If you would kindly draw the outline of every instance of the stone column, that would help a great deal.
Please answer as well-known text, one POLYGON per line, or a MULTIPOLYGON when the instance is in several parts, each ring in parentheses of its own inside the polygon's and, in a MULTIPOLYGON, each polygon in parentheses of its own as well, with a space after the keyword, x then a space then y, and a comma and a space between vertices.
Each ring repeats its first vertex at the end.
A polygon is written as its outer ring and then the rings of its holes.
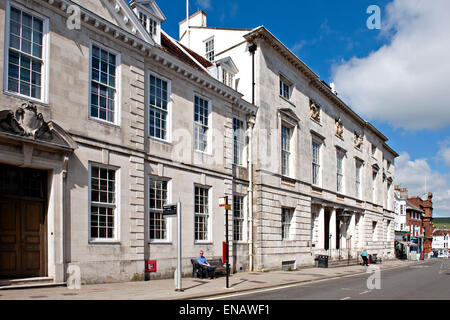
POLYGON ((350 218, 349 224, 348 233, 351 237, 350 246, 352 251, 355 247, 356 239, 356 213, 353 213, 350 218))
MULTIPOLYGON (((333 208, 332 209, 330 217, 330 222, 329 228, 331 237, 330 242, 330 249, 335 251, 336 247, 336 210, 337 209, 333 208)), ((332 255, 334 254, 332 253, 331 253, 332 255)))
POLYGON ((325 238, 325 211, 324 207, 321 206, 319 210, 319 214, 318 219, 319 220, 318 227, 318 249, 324 249, 325 241, 324 236, 325 238))

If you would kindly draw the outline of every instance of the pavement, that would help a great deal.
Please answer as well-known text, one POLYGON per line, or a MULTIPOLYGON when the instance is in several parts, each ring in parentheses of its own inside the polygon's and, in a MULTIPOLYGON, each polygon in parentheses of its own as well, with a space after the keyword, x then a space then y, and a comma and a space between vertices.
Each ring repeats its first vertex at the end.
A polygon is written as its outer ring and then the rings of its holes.
MULTIPOLYGON (((329 279, 334 279, 361 274, 368 274, 365 266, 358 265, 333 268, 304 268, 292 271, 246 272, 241 272, 230 275, 229 280, 229 288, 226 288, 226 277, 222 276, 212 280, 205 279, 187 278, 182 279, 183 292, 175 292, 175 284, 173 279, 168 279, 130 282, 82 285, 80 289, 69 289, 65 286, 8 290, 0 290, 0 300, 190 300, 195 300, 214 296, 248 291, 266 288, 271 288, 329 279)), ((423 263, 427 261, 389 260, 377 265, 381 271, 390 269, 406 267, 411 265, 423 263)))

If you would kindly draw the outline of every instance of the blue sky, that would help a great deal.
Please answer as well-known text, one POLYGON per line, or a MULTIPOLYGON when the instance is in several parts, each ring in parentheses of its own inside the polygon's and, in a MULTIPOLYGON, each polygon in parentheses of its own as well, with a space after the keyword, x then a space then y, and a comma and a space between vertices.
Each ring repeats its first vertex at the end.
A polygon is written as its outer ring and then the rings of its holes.
MULTIPOLYGON (((446 78, 450 73, 450 43, 444 30, 450 30, 450 24, 444 15, 450 11, 450 0, 434 0, 432 6, 428 0, 353 0, 339 1, 317 0, 288 1, 250 0, 246 1, 190 0, 190 15, 202 8, 208 15, 208 27, 252 28, 263 25, 268 29, 326 82, 335 82, 337 90, 342 99, 389 138, 388 144, 401 155, 396 161, 396 183, 408 188, 411 196, 420 195, 427 191, 434 192, 434 215, 439 216, 450 216, 450 101, 446 94, 446 78), (377 5, 381 10, 381 30, 370 30, 365 23, 371 14, 365 12, 370 5, 377 5)), ((186 17, 186 0, 159 0, 157 2, 167 19, 162 26, 173 38, 178 39, 178 22, 186 17)))

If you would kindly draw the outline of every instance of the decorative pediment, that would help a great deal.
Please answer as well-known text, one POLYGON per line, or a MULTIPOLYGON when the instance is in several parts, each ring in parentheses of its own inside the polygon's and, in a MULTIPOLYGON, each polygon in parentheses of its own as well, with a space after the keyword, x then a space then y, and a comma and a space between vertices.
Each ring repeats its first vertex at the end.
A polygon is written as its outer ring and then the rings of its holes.
POLYGON ((133 6, 133 2, 134 3, 144 8, 152 17, 156 19, 160 22, 165 22, 166 18, 161 10, 154 0, 134 0, 130 2, 130 6, 133 6))
POLYGON ((283 120, 288 122, 295 126, 298 126, 300 123, 300 119, 296 114, 294 111, 289 108, 278 108, 278 111, 280 116, 283 120))
POLYGON ((128 4, 125 0, 117 0, 113 1, 105 0, 101 0, 104 7, 106 7, 112 16, 116 21, 121 28, 145 41, 152 45, 156 44, 150 35, 144 27, 139 21, 137 16, 133 12, 128 4))
POLYGON ((70 136, 62 128, 52 121, 46 123, 42 114, 38 112, 36 105, 30 102, 26 102, 14 111, 10 110, 4 110, 0 111, 0 133, 23 138, 34 142, 46 144, 67 149, 76 149, 77 145, 70 136))
POLYGON ((221 65, 225 67, 227 69, 234 74, 237 74, 239 71, 232 58, 230 57, 226 57, 222 59, 221 59, 216 62, 217 65, 221 65))

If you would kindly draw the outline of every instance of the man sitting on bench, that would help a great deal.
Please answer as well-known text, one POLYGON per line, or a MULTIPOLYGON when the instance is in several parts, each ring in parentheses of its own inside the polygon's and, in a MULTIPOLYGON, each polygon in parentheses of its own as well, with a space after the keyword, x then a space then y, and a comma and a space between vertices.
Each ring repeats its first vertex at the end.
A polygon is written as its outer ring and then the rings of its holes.
POLYGON ((200 254, 200 255, 201 256, 197 257, 197 263, 204 268, 206 268, 208 275, 209 279, 213 279, 215 276, 215 271, 216 267, 210 265, 205 257, 203 255, 204 253, 201 249, 200 254))

